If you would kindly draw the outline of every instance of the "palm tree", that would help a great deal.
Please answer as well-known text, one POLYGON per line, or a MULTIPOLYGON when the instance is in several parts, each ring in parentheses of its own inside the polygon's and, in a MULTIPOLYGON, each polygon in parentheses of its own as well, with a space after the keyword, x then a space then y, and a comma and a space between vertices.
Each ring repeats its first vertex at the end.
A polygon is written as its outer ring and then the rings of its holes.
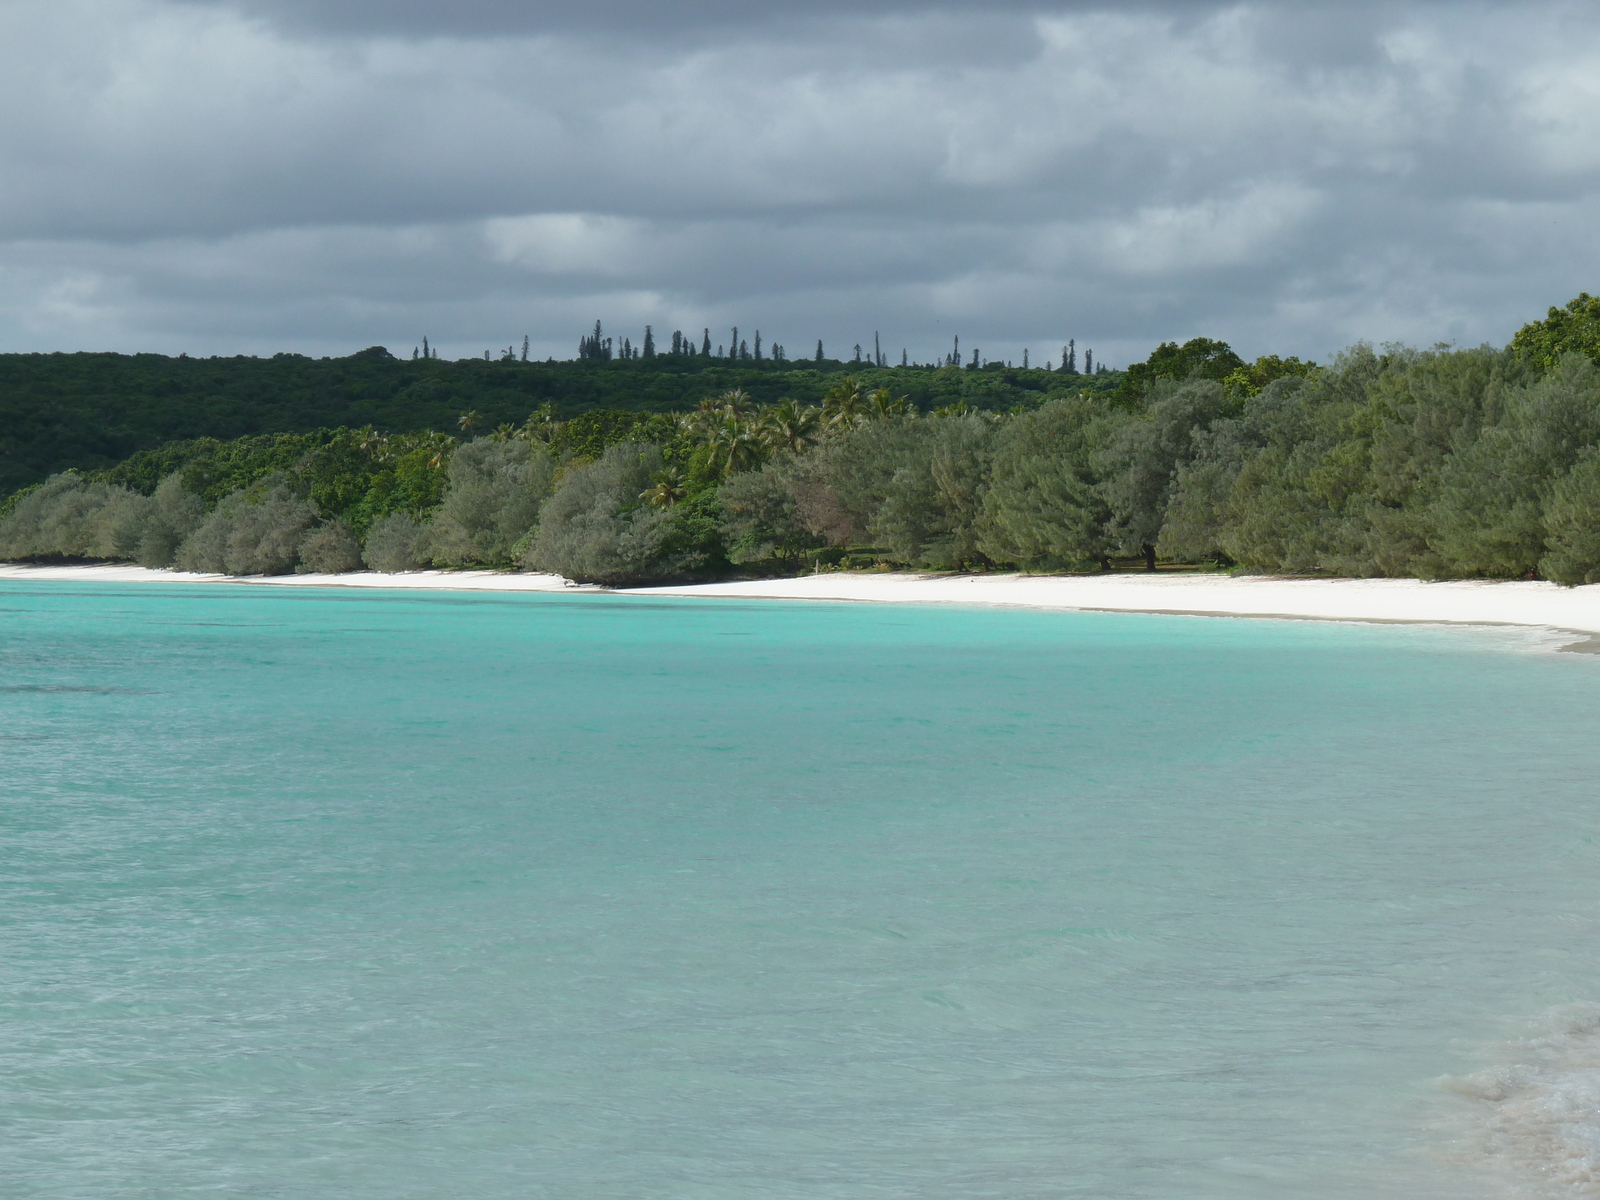
POLYGON ((440 469, 447 464, 455 446, 455 440, 445 433, 434 431, 424 435, 419 449, 434 451, 428 462, 430 469, 440 469))
POLYGON ((726 478, 759 464, 763 457, 763 445, 752 422, 734 413, 728 413, 703 432, 711 467, 726 478))
POLYGON ((709 464, 714 471, 726 477, 755 466, 763 459, 767 446, 763 430, 756 419, 749 394, 736 388, 719 396, 702 399, 695 409, 680 418, 681 428, 690 436, 702 442, 708 453, 709 464))
POLYGON ((707 437, 710 430, 728 419, 742 420, 750 416, 751 402, 748 393, 735 388, 716 397, 707 397, 700 400, 695 409, 681 418, 682 427, 695 436, 707 437))
POLYGON ((869 410, 872 417, 876 420, 882 421, 909 413, 911 409, 909 397, 904 395, 894 400, 887 388, 880 388, 872 393, 869 398, 869 410))
POLYGON ((471 410, 461 414, 458 418, 458 426, 463 433, 468 433, 482 422, 481 414, 476 410, 471 410))
POLYGON ((770 450, 785 450, 796 454, 802 453, 816 440, 821 418, 821 411, 813 406, 799 404, 791 398, 785 398, 762 412, 758 427, 759 436, 770 450))
POLYGON ((655 476, 651 487, 642 493, 639 498, 657 508, 670 509, 687 494, 686 482, 680 470, 673 465, 655 476))
POLYGON ((369 425, 360 430, 361 435, 358 445, 361 450, 376 460, 382 461, 388 457, 385 452, 388 444, 388 437, 378 432, 373 426, 369 425))
POLYGON ((829 430, 844 429, 854 425, 865 415, 866 400, 861 383, 855 377, 846 375, 825 395, 822 411, 822 421, 829 430))
POLYGON ((708 427, 718 419, 719 413, 718 402, 715 398, 707 397, 699 401, 695 409, 686 414, 682 420, 686 428, 708 427))
POLYGON ((525 440, 547 444, 552 443, 560 433, 562 422, 557 419, 554 405, 547 401, 529 416, 517 435, 525 440))

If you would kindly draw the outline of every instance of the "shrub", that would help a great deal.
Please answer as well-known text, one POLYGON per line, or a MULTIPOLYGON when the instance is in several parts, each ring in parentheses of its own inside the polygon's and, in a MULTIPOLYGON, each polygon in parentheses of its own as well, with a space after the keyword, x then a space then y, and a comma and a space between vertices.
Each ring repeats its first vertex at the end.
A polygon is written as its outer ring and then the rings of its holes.
POLYGON ((810 535, 834 546, 870 546, 884 557, 904 564, 940 568, 955 567, 981 558, 978 521, 993 425, 982 415, 968 413, 924 419, 907 414, 858 424, 833 436, 819 449, 794 465, 789 481, 799 522, 810 535))
POLYGON ((622 584, 671 574, 679 567, 664 550, 671 522, 668 511, 647 506, 640 497, 664 466, 659 446, 622 445, 609 447, 598 461, 569 467, 554 495, 544 504, 538 529, 522 561, 530 569, 556 573, 580 582, 622 584))
POLYGON ((349 527, 342 521, 336 519, 327 521, 311 530, 302 540, 299 546, 300 573, 336 574, 360 570, 363 564, 361 544, 349 527))
POLYGON ((176 565, 185 570, 236 575, 270 575, 291 573, 299 562, 299 546, 318 518, 311 502, 290 488, 284 475, 277 474, 223 499, 209 517, 182 543, 175 556, 176 565))
POLYGON ((1547 375, 1530 386, 1507 393, 1500 419, 1483 430, 1476 442, 1451 457, 1442 470, 1440 491, 1430 514, 1437 532, 1430 541, 1449 574, 1520 578, 1537 569, 1545 552, 1545 497, 1555 483, 1570 472, 1583 453, 1600 442, 1600 371, 1586 358, 1570 353, 1547 375))
POLYGON ((730 561, 740 564, 776 559, 793 563, 805 550, 824 545, 824 538, 809 528, 802 519, 794 485, 795 459, 785 457, 764 465, 761 469, 734 476, 719 487, 718 499, 721 509, 721 528, 730 561))
POLYGON ((1540 573, 1559 583, 1571 585, 1600 583, 1600 449, 1591 448, 1567 474, 1555 484, 1543 508, 1549 549, 1540 561, 1540 573))
POLYGON ((894 562, 937 569, 957 568, 984 560, 979 544, 979 519, 993 427, 988 419, 975 413, 930 419, 907 418, 879 425, 878 454, 882 473, 881 500, 867 525, 870 542, 894 562))
POLYGON ((135 558, 154 509, 152 500, 119 484, 93 483, 74 471, 51 477, 47 482, 21 496, 0 524, 0 558, 74 558, 126 560, 135 558))
POLYGON ((1054 402, 1012 420, 996 440, 990 485, 983 501, 980 549, 995 561, 1048 569, 1105 561, 1115 542, 1108 527, 1112 512, 1101 492, 1092 459, 1092 449, 1103 442, 1114 422, 1102 402, 1077 399, 1054 402))
POLYGON ((173 474, 162 480, 152 494, 133 556, 139 565, 152 568, 164 568, 173 565, 178 548, 205 518, 204 504, 200 497, 184 490, 181 475, 173 474))
POLYGON ((511 566, 514 561, 513 549, 538 520, 540 507, 550 492, 557 466, 532 443, 517 439, 481 439, 457 449, 450 462, 448 491, 416 548, 441 566, 511 566))
POLYGON ((362 559, 372 570, 385 573, 395 573, 420 569, 428 565, 428 559, 418 552, 418 543, 424 528, 407 513, 396 513, 380 519, 372 526, 362 551, 362 559))
POLYGON ((1203 433, 1223 412, 1227 402, 1222 385, 1210 379, 1194 379, 1180 386, 1158 380, 1148 395, 1144 413, 1115 429, 1096 457, 1096 467, 1106 475, 1100 489, 1112 512, 1108 532, 1119 553, 1144 555, 1152 561, 1170 508, 1177 473, 1195 456, 1197 434, 1203 433))

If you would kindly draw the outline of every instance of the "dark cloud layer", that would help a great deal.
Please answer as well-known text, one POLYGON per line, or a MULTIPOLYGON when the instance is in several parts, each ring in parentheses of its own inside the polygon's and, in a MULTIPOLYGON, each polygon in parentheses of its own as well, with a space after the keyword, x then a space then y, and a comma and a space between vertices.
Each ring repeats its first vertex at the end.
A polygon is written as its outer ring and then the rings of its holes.
MULTIPOLYGON (((886 17, 970 11, 994 17, 1099 8, 1090 2, 1050 3, 1046 0, 811 0, 800 6, 762 3, 757 0, 684 0, 675 4, 654 0, 184 0, 191 3, 252 14, 294 28, 350 33, 443 36, 521 35, 554 32, 588 34, 612 40, 634 34, 710 33, 714 36, 755 27, 809 23, 841 18, 882 19, 886 17)), ((1118 5, 1119 10, 1201 10, 1204 0, 1135 0, 1118 5)))
POLYGON ((1584 288, 1594 289, 1600 150, 1600 17, 1579 5, 1101 5, 837 3, 808 6, 802 21, 761 5, 371 0, 14 0, 0 15, 0 179, 0 343, 10 348, 340 353, 379 341, 404 350, 424 334, 462 355, 530 337, 543 353, 565 354, 597 315, 621 330, 755 327, 794 350, 883 340, 929 358, 955 335, 997 357, 1054 356, 1069 335, 1119 363, 1170 337, 1223 336, 1244 351, 1324 355, 1356 339, 1504 341, 1518 323, 1584 288))

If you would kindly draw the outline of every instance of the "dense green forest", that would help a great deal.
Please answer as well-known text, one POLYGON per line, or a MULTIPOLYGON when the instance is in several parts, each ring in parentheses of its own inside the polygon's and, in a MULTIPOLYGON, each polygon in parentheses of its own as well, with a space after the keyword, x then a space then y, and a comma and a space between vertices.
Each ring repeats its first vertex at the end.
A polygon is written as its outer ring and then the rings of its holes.
POLYGON ((0 496, 67 469, 96 470, 169 442, 206 437, 225 441, 247 436, 372 426, 387 433, 457 432, 460 415, 473 412, 484 430, 523 422, 531 411, 549 403, 564 418, 600 409, 648 413, 683 411, 707 396, 740 389, 764 404, 786 397, 817 404, 840 375, 854 373, 872 387, 889 386, 925 411, 957 401, 985 410, 1007 410, 1055 392, 1112 389, 1121 378, 1112 374, 1082 375, 988 364, 979 369, 877 366, 873 362, 785 361, 670 352, 644 357, 593 356, 571 361, 528 362, 508 353, 499 359, 395 358, 381 346, 340 359, 315 359, 286 353, 267 358, 201 358, 89 353, 0 355, 0 496))
MULTIPOLYGON (((1547 578, 1570 584, 1600 582, 1600 301, 1584 295, 1521 330, 1506 349, 1351 348, 1324 366, 1268 356, 1246 364, 1222 341, 1167 343, 1124 373, 1091 375, 965 365, 899 368, 861 364, 687 364, 696 356, 604 356, 607 345, 572 364, 449 364, 494 379, 592 378, 587 407, 521 392, 519 413, 438 400, 443 417, 430 427, 363 425, 172 441, 95 469, 58 472, 0 506, 0 559, 125 561, 235 574, 473 566, 543 570, 601 584, 882 564, 937 570, 1104 570, 1116 564, 1200 563, 1259 571, 1373 576, 1547 578), (681 402, 659 404, 644 393, 654 378, 670 378, 681 402)), ((323 366, 381 375, 443 364, 370 356, 323 366)))

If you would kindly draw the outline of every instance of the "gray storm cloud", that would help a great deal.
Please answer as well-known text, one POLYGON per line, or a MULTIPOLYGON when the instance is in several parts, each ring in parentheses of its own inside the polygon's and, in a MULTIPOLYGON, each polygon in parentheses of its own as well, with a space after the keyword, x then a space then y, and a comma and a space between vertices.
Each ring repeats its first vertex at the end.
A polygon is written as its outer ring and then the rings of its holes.
POLYGON ((1600 155, 1600 18, 1573 6, 970 5, 820 4, 798 22, 736 5, 440 3, 16 0, 0 9, 0 219, 0 343, 9 348, 342 353, 378 342, 403 351, 424 335, 459 355, 531 338, 540 353, 565 356, 597 316, 621 332, 739 326, 808 353, 819 337, 837 354, 874 334, 922 359, 944 351, 953 333, 991 357, 1051 357, 1069 335, 1114 363, 1142 357, 1156 341, 1206 334, 1245 352, 1322 356, 1354 340, 1497 342, 1547 305, 1594 286, 1595 194, 1600 155))

